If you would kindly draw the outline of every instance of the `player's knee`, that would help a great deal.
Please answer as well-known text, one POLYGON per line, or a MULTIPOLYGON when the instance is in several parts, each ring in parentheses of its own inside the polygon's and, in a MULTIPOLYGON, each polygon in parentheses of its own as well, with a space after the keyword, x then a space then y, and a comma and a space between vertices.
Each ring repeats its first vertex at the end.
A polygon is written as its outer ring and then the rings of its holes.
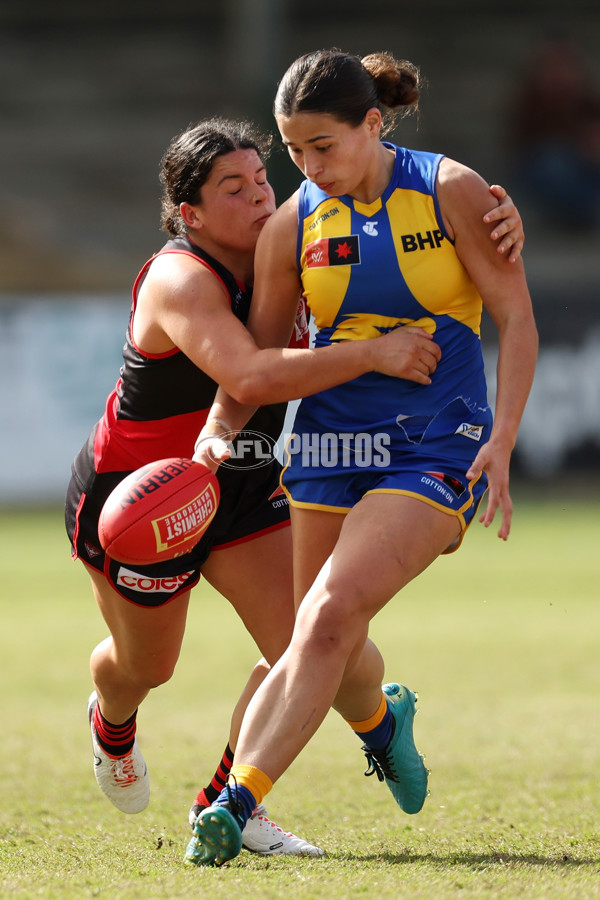
POLYGON ((149 690, 160 686, 168 682, 171 678, 175 670, 176 660, 164 659, 162 660, 156 660, 146 661, 145 665, 138 671, 138 678, 145 689, 149 690))
POLYGON ((307 597, 301 606, 298 618, 298 630, 304 642, 310 644, 314 650, 319 652, 349 655, 364 629, 362 618, 352 603, 346 603, 343 595, 334 590, 323 589, 316 595, 307 597))
POLYGON ((145 693, 166 683, 170 680, 174 672, 178 657, 170 654, 163 656, 142 656, 130 657, 122 661, 121 676, 139 690, 145 693))

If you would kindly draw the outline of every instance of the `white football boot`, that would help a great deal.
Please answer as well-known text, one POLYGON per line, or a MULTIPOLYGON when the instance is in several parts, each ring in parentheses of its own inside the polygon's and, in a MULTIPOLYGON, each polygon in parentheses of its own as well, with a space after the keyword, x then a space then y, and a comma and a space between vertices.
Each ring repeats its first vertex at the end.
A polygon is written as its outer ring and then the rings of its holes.
POLYGON ((242 831, 243 847, 252 852, 265 856, 276 855, 284 855, 321 857, 325 855, 324 851, 290 832, 286 832, 269 818, 265 807, 262 804, 258 806, 242 831))
POLYGON ((95 777, 102 791, 117 808, 124 813, 133 814, 143 811, 149 803, 150 787, 148 771, 136 740, 131 750, 125 756, 116 758, 109 756, 98 743, 93 722, 94 710, 97 704, 97 694, 93 691, 88 701, 88 714, 93 744, 95 777))

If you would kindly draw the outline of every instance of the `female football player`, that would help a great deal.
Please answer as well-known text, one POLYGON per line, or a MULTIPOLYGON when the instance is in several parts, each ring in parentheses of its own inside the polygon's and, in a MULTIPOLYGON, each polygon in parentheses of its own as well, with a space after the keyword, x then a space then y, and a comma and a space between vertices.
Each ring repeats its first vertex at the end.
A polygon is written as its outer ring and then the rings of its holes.
MULTIPOLYGON (((419 70, 380 52, 361 59, 336 51, 320 51, 298 58, 283 76, 273 107, 283 142, 307 180, 265 225, 256 254, 256 281, 250 328, 260 348, 285 346, 293 324, 298 292, 302 291, 315 318, 317 354, 367 341, 375 335, 414 326, 433 336, 440 353, 435 366, 410 379, 373 371, 305 397, 299 405, 282 484, 292 508, 295 593, 298 609, 292 641, 249 702, 237 743, 229 781, 214 805, 200 814, 185 859, 196 864, 220 864, 239 852, 242 829, 254 809, 315 732, 333 705, 359 736, 372 769, 387 783, 401 809, 410 814, 420 811, 428 791, 428 772, 413 742, 414 693, 402 684, 383 684, 384 663, 368 636, 369 622, 384 605, 440 555, 458 549, 488 487, 490 496, 481 521, 488 527, 500 509, 500 538, 508 539, 513 511, 509 491, 509 462, 533 376, 537 349, 537 334, 522 264, 509 265, 494 251, 484 221, 489 186, 472 170, 439 154, 406 149, 381 140, 386 111, 413 109, 419 98, 419 70), (499 348, 495 418, 488 404, 480 339, 480 319, 484 304, 498 330, 499 348)), ((197 459, 226 459, 228 449, 217 437, 225 429, 233 434, 247 419, 247 410, 220 391, 201 435, 197 459)), ((232 396, 246 405, 259 402, 269 394, 239 389, 232 396)), ((271 379, 283 379, 289 363, 283 356, 271 379)), ((410 635, 398 634, 399 653, 410 635)))

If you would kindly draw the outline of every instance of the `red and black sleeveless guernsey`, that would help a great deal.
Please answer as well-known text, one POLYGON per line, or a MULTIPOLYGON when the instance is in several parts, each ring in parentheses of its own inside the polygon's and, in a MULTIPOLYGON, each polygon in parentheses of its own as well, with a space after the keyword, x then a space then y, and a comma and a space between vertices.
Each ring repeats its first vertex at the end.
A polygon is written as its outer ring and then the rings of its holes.
MULTIPOLYGON (((103 415, 72 464, 72 477, 67 496, 66 523, 74 554, 100 569, 98 555, 103 556, 97 536, 97 519, 107 495, 128 473, 149 462, 172 456, 192 457, 196 437, 205 422, 217 389, 218 384, 177 348, 162 354, 148 354, 138 348, 133 340, 132 328, 140 286, 156 256, 168 253, 179 253, 194 257, 217 277, 228 293, 233 315, 246 324, 251 301, 251 289, 237 281, 225 267, 182 235, 168 241, 163 248, 144 265, 134 284, 131 309, 119 378, 107 399, 103 415)), ((236 453, 229 468, 220 467, 218 474, 222 498, 218 513, 210 527, 219 542, 235 541, 239 536, 236 529, 219 527, 218 520, 224 521, 229 506, 235 505, 237 521, 244 519, 244 497, 255 481, 265 480, 264 467, 251 468, 247 443, 240 455, 240 466, 236 469, 236 453)), ((286 412, 286 403, 259 407, 244 431, 260 432, 275 443, 281 432, 286 412)), ((305 309, 302 301, 290 347, 308 347, 308 332, 305 309)), ((268 468, 276 469, 279 465, 274 461, 268 468)))
MULTIPOLYGON (((217 389, 217 384, 177 348, 162 354, 148 354, 136 347, 132 335, 132 325, 140 286, 154 258, 142 268, 133 288, 133 302, 123 355, 124 362, 116 385, 107 400, 104 416, 98 424, 93 437, 94 468, 98 473, 132 470, 151 461, 169 456, 191 457, 195 440, 204 423, 217 389)), ((214 273, 228 292, 233 314, 246 324, 251 300, 251 291, 239 283, 227 269, 183 236, 169 241, 159 253, 182 253, 193 256, 214 273)), ((280 433, 285 413, 285 404, 260 408, 250 427, 276 439, 280 433)))

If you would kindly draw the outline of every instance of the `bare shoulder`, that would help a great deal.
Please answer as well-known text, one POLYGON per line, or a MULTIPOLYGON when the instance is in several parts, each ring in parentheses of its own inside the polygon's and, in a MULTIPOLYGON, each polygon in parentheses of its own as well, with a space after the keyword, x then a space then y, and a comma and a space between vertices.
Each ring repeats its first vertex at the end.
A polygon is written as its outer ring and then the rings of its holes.
POLYGON ((484 189, 487 193, 489 190, 489 186, 485 180, 476 171, 461 163, 448 157, 444 157, 440 164, 438 172, 438 187, 444 190, 449 191, 469 189, 484 189))
POLYGON ((455 240, 457 252, 465 239, 476 242, 486 254, 490 250, 490 256, 498 257, 497 262, 504 261, 495 251, 489 236, 493 226, 483 222, 483 217, 490 207, 489 185, 476 171, 452 159, 444 158, 438 171, 437 191, 440 208, 449 236, 455 240))
POLYGON ((479 222, 484 213, 488 211, 490 204, 489 186, 482 176, 467 166, 449 158, 444 158, 440 165, 437 184, 440 207, 445 218, 450 224, 453 232, 455 228, 455 223, 465 218, 479 222))
POLYGON ((299 191, 297 190, 285 201, 279 206, 273 218, 277 216, 283 219, 291 218, 297 220, 299 191))
POLYGON ((278 208, 265 225, 258 239, 256 254, 257 270, 259 263, 275 251, 279 259, 288 262, 293 261, 295 266, 296 239, 298 224, 298 192, 296 192, 278 208))
POLYGON ((208 268, 200 263, 197 259, 185 253, 161 253, 154 258, 150 266, 144 283, 153 286, 170 290, 181 290, 194 283, 203 282, 209 283, 216 280, 208 268))
POLYGON ((193 257, 183 253, 164 253, 158 255, 153 259, 139 293, 140 302, 144 302, 144 298, 151 299, 154 307, 166 304, 171 308, 197 301, 199 296, 205 298, 225 296, 225 288, 209 269, 193 257))
POLYGON ((165 352, 176 346, 183 348, 184 332, 191 330, 191 323, 200 316, 206 317, 213 310, 220 312, 229 310, 228 298, 224 287, 211 271, 194 258, 180 253, 163 253, 153 259, 139 288, 133 324, 134 340, 144 351, 156 353, 165 352))
POLYGON ((288 345, 297 312, 301 286, 296 256, 298 222, 297 218, 298 198, 297 192, 283 203, 266 224, 259 237, 255 257, 255 282, 248 326, 258 345, 262 347, 280 347, 288 345))

